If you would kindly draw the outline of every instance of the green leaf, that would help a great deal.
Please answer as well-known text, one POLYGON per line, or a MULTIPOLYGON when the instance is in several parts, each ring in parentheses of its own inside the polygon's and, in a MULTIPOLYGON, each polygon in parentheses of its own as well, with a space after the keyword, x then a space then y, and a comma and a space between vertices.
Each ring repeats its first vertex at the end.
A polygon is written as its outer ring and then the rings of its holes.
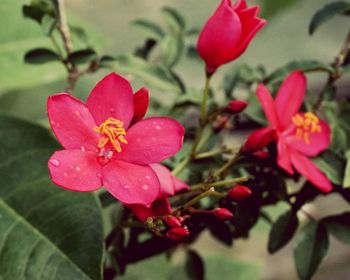
POLYGON ((338 1, 326 5, 316 12, 311 21, 309 27, 309 34, 311 35, 315 32, 317 28, 337 15, 343 15, 350 11, 350 3, 343 1, 338 1))
POLYGON ((121 71, 128 74, 131 74, 142 80, 151 87, 157 88, 157 89, 165 91, 180 93, 181 89, 178 83, 167 69, 161 66, 150 63, 143 59, 134 56, 129 54, 130 55, 122 55, 116 58, 116 62, 113 64, 113 68, 117 69, 117 71, 121 71))
POLYGON ((300 279, 303 280, 310 279, 317 269, 319 265, 327 254, 329 245, 329 239, 328 234, 324 226, 320 223, 314 221, 310 221, 301 231, 297 237, 294 250, 294 259, 297 271, 300 279))
POLYGON ((343 187, 346 188, 350 188, 350 150, 346 152, 346 165, 344 173, 343 183, 343 187))
POLYGON ((327 217, 321 220, 326 227, 329 233, 331 233, 334 237, 343 242, 349 245, 350 245, 350 212, 344 212, 344 213, 337 215, 327 217))
POLYGON ((189 277, 189 279, 200 280, 204 280, 204 277, 205 269, 203 260, 197 252, 193 250, 189 250, 187 253, 185 266, 186 264, 186 270, 189 277))
POLYGON ((274 253, 287 244, 292 238, 294 234, 297 229, 299 223, 296 214, 291 210, 286 211, 286 212, 279 216, 277 220, 273 224, 269 234, 268 246, 268 250, 270 253, 274 253))
POLYGON ((51 16, 49 15, 44 15, 41 21, 41 25, 45 36, 50 36, 55 28, 57 23, 57 20, 51 16))
POLYGON ((305 72, 318 71, 322 71, 330 73, 333 73, 334 71, 333 67, 330 64, 315 60, 300 60, 296 61, 293 61, 280 68, 279 68, 270 74, 265 80, 265 82, 271 83, 278 83, 282 81, 289 73, 293 71, 298 70, 305 72))
POLYGON ((184 17, 175 9, 167 6, 162 8, 161 12, 163 16, 165 21, 171 30, 175 32, 181 32, 185 30, 186 28, 186 21, 184 17))
POLYGON ((59 61, 59 56, 53 51, 49 49, 43 48, 36 48, 38 49, 31 50, 26 53, 24 59, 26 63, 35 64, 41 64, 54 61, 59 61))
POLYGON ((97 55, 95 51, 92 49, 83 49, 85 50, 80 50, 73 52, 68 56, 67 60, 72 63, 77 64, 83 64, 91 62, 95 60, 96 60, 97 55))
POLYGON ((345 161, 336 154, 330 151, 325 151, 325 152, 321 154, 322 155, 315 158, 313 158, 313 162, 321 169, 333 183, 338 185, 342 185, 343 181, 345 165, 345 161))
POLYGON ((47 169, 47 160, 51 153, 59 147, 45 128, 11 117, 0 115, 0 211, 0 279, 7 279, 101 279, 101 270, 103 246, 102 218, 97 200, 92 193, 76 193, 61 189, 50 182, 47 169))
POLYGON ((179 61, 183 53, 184 49, 184 44, 183 37, 180 35, 175 34, 171 35, 168 35, 162 40, 161 45, 164 54, 163 61, 163 62, 166 67, 171 68, 175 66, 179 61))
POLYGON ((153 39, 157 41, 162 39, 165 35, 165 34, 161 27, 157 24, 153 22, 146 19, 137 19, 133 21, 132 20, 131 24, 138 28, 145 34, 147 38, 153 39))

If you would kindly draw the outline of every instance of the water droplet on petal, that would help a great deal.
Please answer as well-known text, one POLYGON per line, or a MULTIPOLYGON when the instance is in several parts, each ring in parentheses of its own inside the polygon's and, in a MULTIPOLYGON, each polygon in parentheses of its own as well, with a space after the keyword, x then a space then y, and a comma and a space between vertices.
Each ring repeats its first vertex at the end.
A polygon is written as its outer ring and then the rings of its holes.
POLYGON ((51 125, 55 125, 55 122, 54 121, 50 121, 51 125))
POLYGON ((79 117, 80 116, 80 112, 79 111, 75 111, 75 115, 79 117))
POLYGON ((148 175, 147 175, 144 177, 148 180, 150 180, 152 178, 148 175))
POLYGON ((154 127, 158 130, 161 130, 161 126, 157 125, 154 127))
POLYGON ((148 191, 149 187, 148 185, 144 185, 143 184, 142 189, 146 191, 147 189, 148 191))
POLYGON ((126 184, 127 185, 124 185, 125 190, 126 189, 129 189, 130 187, 130 186, 126 184))
POLYGON ((76 171, 80 171, 81 170, 79 166, 77 166, 75 167, 76 171))
POLYGON ((60 166, 60 162, 58 160, 54 159, 50 159, 49 162, 50 164, 56 167, 60 166))
POLYGON ((97 173, 96 175, 100 180, 102 178, 102 174, 101 173, 97 173))
POLYGON ((117 110, 113 107, 111 107, 110 110, 111 113, 113 113, 117 110))
POLYGON ((109 159, 105 156, 100 156, 102 157, 98 157, 98 162, 102 165, 107 165, 105 164, 109 163, 110 159, 109 159))
POLYGON ((81 149, 84 153, 86 150, 84 146, 81 146, 81 149))
POLYGON ((67 174, 69 173, 65 172, 62 174, 66 177, 69 175, 67 174))
POLYGON ((139 144, 141 142, 141 138, 137 138, 136 140, 139 144))

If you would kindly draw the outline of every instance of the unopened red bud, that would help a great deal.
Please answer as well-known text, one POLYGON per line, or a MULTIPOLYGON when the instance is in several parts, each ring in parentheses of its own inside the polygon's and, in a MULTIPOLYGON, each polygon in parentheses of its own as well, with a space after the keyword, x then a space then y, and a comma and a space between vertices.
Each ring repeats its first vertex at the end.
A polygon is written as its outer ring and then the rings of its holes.
POLYGON ((232 113, 239 113, 243 111, 248 105, 249 104, 245 101, 238 100, 234 100, 230 102, 229 102, 227 106, 227 109, 232 113))
POLYGON ((221 220, 225 220, 230 218, 234 215, 227 209, 225 208, 217 208, 213 210, 213 214, 218 218, 221 220))
POLYGON ((252 193, 252 192, 248 187, 240 185, 233 187, 228 193, 227 196, 233 200, 238 201, 242 201, 248 198, 252 193))
POLYGON ((178 241, 183 239, 187 237, 190 233, 187 227, 173 227, 175 228, 171 228, 167 233, 167 237, 175 241, 178 241))
POLYGON ((266 151, 261 150, 259 151, 258 151, 252 154, 254 155, 254 156, 261 159, 265 159, 269 157, 270 155, 270 153, 266 151))
POLYGON ((253 153, 262 149, 268 145, 268 144, 274 140, 276 133, 275 135, 275 130, 269 127, 268 127, 257 130, 250 135, 246 141, 243 148, 243 151, 253 153))
POLYGON ((181 227, 181 222, 177 217, 173 216, 168 216, 164 218, 164 220, 170 228, 171 227, 181 227))

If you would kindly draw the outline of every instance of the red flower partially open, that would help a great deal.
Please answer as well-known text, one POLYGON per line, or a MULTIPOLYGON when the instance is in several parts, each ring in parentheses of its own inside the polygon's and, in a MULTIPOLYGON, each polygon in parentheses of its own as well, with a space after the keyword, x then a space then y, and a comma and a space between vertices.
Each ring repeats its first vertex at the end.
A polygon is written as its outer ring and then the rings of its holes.
POLYGON ((230 0, 222 0, 214 14, 209 18, 200 34, 197 46, 197 50, 199 54, 206 63, 206 69, 208 73, 214 73, 218 67, 233 60, 238 57, 244 52, 255 35, 266 23, 266 21, 258 17, 259 7, 255 6, 249 7, 247 5, 246 0, 238 0, 234 6, 230 0))
POLYGON ((149 217, 165 216, 170 214, 173 211, 167 197, 172 196, 178 192, 189 189, 189 186, 181 180, 176 177, 172 175, 168 168, 160 164, 152 164, 151 167, 156 174, 160 182, 160 191, 156 200, 149 206, 139 204, 135 204, 127 205, 133 212, 139 220, 144 221, 149 217))
POLYGON ((149 206, 159 195, 159 179, 149 164, 158 163, 175 154, 182 146, 184 134, 184 128, 175 120, 164 117, 153 117, 142 120, 148 105, 148 95, 147 90, 143 89, 134 95, 130 83, 124 78, 116 74, 111 73, 101 80, 91 92, 86 104, 66 93, 56 94, 48 98, 47 107, 50 124, 57 138, 65 149, 54 153, 49 160, 49 169, 53 183, 70 190, 83 192, 97 190, 103 185, 115 197, 123 203, 137 203, 149 206))
POLYGON ((295 71, 285 79, 278 92, 275 101, 266 87, 261 83, 257 90, 257 94, 271 128, 275 130, 277 135, 278 161, 279 166, 290 174, 294 173, 293 166, 302 175, 323 192, 331 192, 332 186, 329 180, 308 157, 312 157, 317 155, 328 147, 330 143, 330 130, 329 126, 312 112, 303 113, 299 111, 305 96, 306 84, 306 76, 301 72, 295 71))

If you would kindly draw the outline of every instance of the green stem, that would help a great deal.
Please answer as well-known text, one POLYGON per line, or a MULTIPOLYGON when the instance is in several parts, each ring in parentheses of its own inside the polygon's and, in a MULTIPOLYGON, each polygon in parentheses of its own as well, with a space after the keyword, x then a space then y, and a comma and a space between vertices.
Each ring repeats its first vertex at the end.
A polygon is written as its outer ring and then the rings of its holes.
POLYGON ((190 161, 190 158, 186 158, 181 162, 172 170, 172 174, 175 176, 176 176, 187 166, 190 161))
POLYGON ((218 177, 227 171, 230 167, 234 165, 240 156, 241 154, 241 148, 235 155, 234 157, 233 157, 217 170, 213 173, 213 177, 215 178, 218 177))
POLYGON ((195 159, 202 159, 206 158, 211 157, 222 154, 223 153, 231 153, 240 149, 236 147, 227 148, 225 147, 223 148, 206 152, 196 154, 194 158, 195 159))
POLYGON ((191 186, 191 192, 200 190, 206 187, 206 186, 213 187, 222 187, 230 185, 247 181, 249 179, 246 177, 240 177, 238 178, 233 178, 219 181, 211 183, 202 183, 194 185, 191 186))
POLYGON ((200 201, 201 199, 210 195, 214 192, 215 192, 214 188, 210 188, 210 189, 202 193, 196 197, 184 204, 181 208, 181 209, 186 210, 200 201))

